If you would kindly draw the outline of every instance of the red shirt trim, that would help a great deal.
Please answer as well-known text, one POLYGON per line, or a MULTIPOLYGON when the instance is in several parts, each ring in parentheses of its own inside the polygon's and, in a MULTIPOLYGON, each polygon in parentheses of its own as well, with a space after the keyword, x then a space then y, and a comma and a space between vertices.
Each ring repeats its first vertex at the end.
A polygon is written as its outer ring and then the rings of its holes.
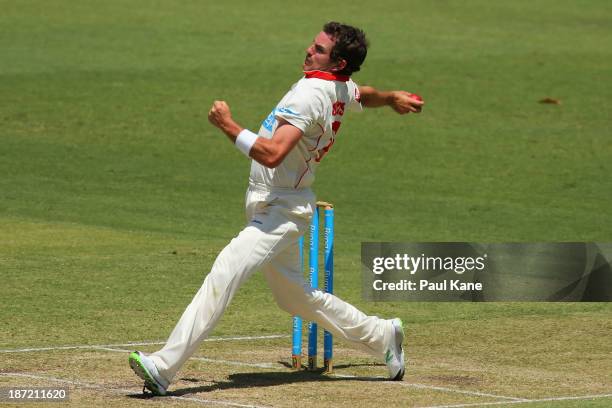
POLYGON ((295 184, 294 188, 297 188, 301 182, 306 173, 311 170, 310 169, 309 163, 311 160, 311 158, 309 158, 305 161, 306 167, 306 168, 302 174, 299 178, 297 183, 295 184))
POLYGON ((325 133, 325 131, 323 127, 318 123, 317 124, 320 128, 322 132, 318 137, 317 140, 315 147, 311 149, 309 149, 307 150, 311 152, 317 150, 318 146, 319 141, 320 143, 321 138, 325 133))
POLYGON ((312 78, 316 78, 331 81, 336 81, 347 82, 350 78, 350 76, 346 75, 335 74, 335 73, 316 70, 310 71, 304 71, 305 78, 309 79, 312 78))

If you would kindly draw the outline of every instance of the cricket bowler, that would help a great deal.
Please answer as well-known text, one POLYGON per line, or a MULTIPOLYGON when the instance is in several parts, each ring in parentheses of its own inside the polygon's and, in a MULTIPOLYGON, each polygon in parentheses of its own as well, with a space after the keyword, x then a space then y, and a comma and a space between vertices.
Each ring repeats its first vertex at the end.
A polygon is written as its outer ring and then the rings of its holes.
POLYGON ((138 351, 129 354, 129 363, 136 374, 144 380, 145 387, 156 395, 164 395, 181 367, 213 330, 240 286, 257 270, 263 273, 277 303, 286 312, 317 323, 337 338, 385 362, 390 380, 400 380, 404 377, 403 327, 400 319, 384 319, 366 314, 335 296, 310 287, 304 280, 300 263, 298 241, 308 230, 316 203, 315 195, 311 189, 317 168, 333 147, 346 112, 367 107, 389 106, 400 114, 420 112, 423 104, 421 98, 406 91, 380 91, 370 86, 358 86, 350 77, 359 70, 366 57, 368 44, 363 30, 335 22, 328 22, 307 48, 303 66, 304 75, 285 95, 266 117, 257 133, 244 128, 233 118, 228 103, 215 100, 208 114, 209 121, 226 135, 235 147, 252 160, 246 199, 246 226, 219 254, 200 288, 171 333, 166 343, 160 350, 148 355, 138 351))

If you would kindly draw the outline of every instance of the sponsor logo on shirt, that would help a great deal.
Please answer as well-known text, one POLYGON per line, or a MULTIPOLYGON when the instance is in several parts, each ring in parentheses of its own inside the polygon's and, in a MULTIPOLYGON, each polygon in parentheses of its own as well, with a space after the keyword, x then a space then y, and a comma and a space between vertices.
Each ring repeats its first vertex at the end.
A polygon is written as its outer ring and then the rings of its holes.
POLYGON ((288 108, 280 107, 279 109, 278 107, 274 109, 271 112, 262 123, 263 127, 271 133, 273 128, 276 123, 276 114, 279 113, 283 113, 293 115, 298 115, 297 113, 288 108))

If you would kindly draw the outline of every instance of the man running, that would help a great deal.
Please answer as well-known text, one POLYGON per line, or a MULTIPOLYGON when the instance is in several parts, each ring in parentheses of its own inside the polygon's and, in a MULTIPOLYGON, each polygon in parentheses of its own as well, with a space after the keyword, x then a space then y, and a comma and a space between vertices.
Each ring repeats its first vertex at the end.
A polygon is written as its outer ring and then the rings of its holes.
POLYGON ((278 305, 289 313, 317 323, 334 335, 386 362, 391 380, 401 380, 404 375, 403 329, 400 318, 387 320, 367 315, 335 296, 305 284, 300 263, 298 239, 308 230, 316 203, 315 196, 311 189, 317 167, 334 143, 346 110, 359 110, 363 107, 389 106, 399 113, 420 112, 423 103, 419 97, 404 91, 382 92, 372 87, 358 86, 350 79, 351 74, 358 71, 366 56, 368 45, 363 31, 352 26, 331 22, 326 24, 307 49, 303 65, 304 75, 281 100, 264 121, 256 134, 240 126, 232 117, 229 106, 224 101, 215 101, 208 115, 209 121, 221 130, 239 150, 252 159, 246 202, 247 225, 220 253, 199 290, 185 311, 162 349, 149 355, 136 351, 129 355, 130 366, 153 394, 164 395, 177 372, 214 328, 239 287, 256 271, 262 271, 278 305))

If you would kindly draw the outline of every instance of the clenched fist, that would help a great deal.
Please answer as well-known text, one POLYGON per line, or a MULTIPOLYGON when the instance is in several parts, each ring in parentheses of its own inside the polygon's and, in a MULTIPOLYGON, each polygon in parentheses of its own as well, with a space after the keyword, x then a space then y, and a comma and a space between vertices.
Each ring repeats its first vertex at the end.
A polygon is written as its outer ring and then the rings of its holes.
POLYGON ((227 126, 232 120, 231 112, 228 104, 224 101, 214 101, 212 106, 208 114, 208 120, 215 126, 223 130, 227 127, 227 126))
POLYGON ((225 101, 214 101, 212 106, 208 113, 208 121, 215 126, 224 132, 229 137, 232 142, 235 142, 236 137, 243 129, 233 120, 229 106, 225 101))

